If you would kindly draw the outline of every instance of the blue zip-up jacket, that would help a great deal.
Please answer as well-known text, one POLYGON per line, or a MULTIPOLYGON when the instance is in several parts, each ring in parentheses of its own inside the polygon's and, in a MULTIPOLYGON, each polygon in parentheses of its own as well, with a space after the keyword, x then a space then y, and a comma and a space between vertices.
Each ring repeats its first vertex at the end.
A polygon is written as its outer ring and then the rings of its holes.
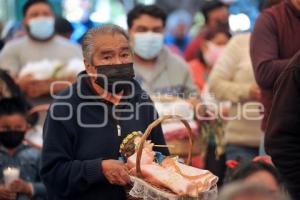
MULTIPOLYGON (((42 153, 42 162, 41 175, 48 191, 49 199, 94 200, 117 200, 126 199, 125 191, 123 187, 110 184, 103 174, 101 167, 101 161, 107 159, 118 159, 120 155, 119 150, 120 143, 125 136, 133 131, 145 131, 148 125, 155 120, 157 114, 152 102, 149 97, 141 88, 137 82, 133 81, 135 87, 133 97, 125 101, 128 104, 124 106, 118 106, 119 111, 117 116, 124 118, 118 120, 112 115, 113 104, 104 100, 99 98, 92 88, 88 79, 84 78, 82 79, 78 78, 77 82, 67 89, 60 93, 59 97, 54 101, 49 110, 44 127, 44 145, 42 153), (98 97, 96 99, 91 96, 98 97)), ((154 128, 150 139, 156 144, 165 144, 161 126, 154 128)), ((155 149, 166 155, 170 154, 167 149, 155 149)))

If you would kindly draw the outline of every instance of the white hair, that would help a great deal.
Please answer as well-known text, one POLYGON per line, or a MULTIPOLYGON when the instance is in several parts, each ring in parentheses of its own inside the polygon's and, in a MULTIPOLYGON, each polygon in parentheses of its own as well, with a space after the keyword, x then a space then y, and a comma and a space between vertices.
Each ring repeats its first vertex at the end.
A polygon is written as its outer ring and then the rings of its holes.
POLYGON ((111 24, 107 24, 99 26, 98 26, 91 29, 87 31, 83 39, 82 44, 82 50, 84 59, 89 62, 92 63, 92 58, 95 48, 94 46, 95 42, 95 37, 99 34, 110 34, 112 35, 117 33, 123 35, 129 42, 129 37, 127 33, 124 29, 117 25, 111 24))

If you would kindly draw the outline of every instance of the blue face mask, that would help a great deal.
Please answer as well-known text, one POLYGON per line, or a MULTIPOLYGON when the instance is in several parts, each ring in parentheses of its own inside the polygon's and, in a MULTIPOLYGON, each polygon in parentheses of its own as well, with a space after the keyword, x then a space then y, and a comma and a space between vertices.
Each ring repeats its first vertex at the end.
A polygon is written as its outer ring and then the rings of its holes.
POLYGON ((149 32, 145 32, 147 33, 135 33, 134 36, 134 44, 133 48, 135 53, 142 58, 147 59, 152 59, 158 56, 160 52, 163 47, 163 34, 159 33, 149 32))
POLYGON ((54 18, 50 17, 39 17, 37 18, 31 19, 29 22, 29 30, 31 35, 35 38, 43 40, 50 38, 54 33, 54 18))

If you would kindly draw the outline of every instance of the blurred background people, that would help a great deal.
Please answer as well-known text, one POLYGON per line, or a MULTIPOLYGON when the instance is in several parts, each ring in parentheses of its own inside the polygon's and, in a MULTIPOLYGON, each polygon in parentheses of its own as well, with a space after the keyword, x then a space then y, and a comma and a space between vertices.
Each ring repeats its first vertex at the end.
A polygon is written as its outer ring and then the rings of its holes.
POLYGON ((242 183, 237 182, 237 183, 227 185, 227 186, 222 189, 217 200, 289 200, 287 196, 286 198, 283 194, 279 193, 275 193, 269 190, 269 188, 262 186, 259 184, 257 185, 242 183))
POLYGON ((191 14, 184 10, 176 10, 169 15, 167 19, 166 26, 166 32, 164 40, 165 44, 169 46, 169 48, 174 49, 175 52, 180 51, 178 52, 181 56, 183 54, 187 46, 190 41, 189 31, 191 27, 192 23, 192 18, 191 14))
POLYGON ((31 97, 37 97, 50 92, 50 85, 53 80, 38 80, 30 74, 27 76, 19 77, 19 74, 25 66, 27 64, 41 61, 45 59, 52 60, 57 60, 63 64, 68 63, 69 60, 73 58, 80 58, 82 57, 79 46, 71 43, 67 40, 55 34, 54 23, 54 14, 48 1, 44 0, 28 0, 23 8, 23 12, 24 18, 23 23, 27 31, 27 35, 18 39, 13 40, 5 45, 0 55, 0 65, 2 69, 6 69, 13 77, 17 79, 24 92, 31 97))
POLYGON ((225 46, 229 40, 231 36, 227 29, 219 28, 215 28, 217 29, 210 29, 204 38, 204 40, 200 45, 196 51, 197 57, 190 61, 189 60, 189 65, 191 73, 193 80, 197 87, 199 93, 201 93, 204 88, 205 85, 211 71, 213 67, 220 55, 221 55, 223 51, 225 46))
POLYGON ((58 33, 58 35, 63 37, 69 40, 70 39, 72 34, 74 30, 74 28, 72 24, 66 19, 65 18, 60 16, 56 16, 55 19, 55 31, 57 35, 58 33))
POLYGON ((206 31, 210 29, 214 29, 220 27, 227 29, 229 33, 229 28, 228 19, 229 15, 228 6, 222 2, 214 0, 215 1, 208 1, 203 5, 202 9, 201 9, 204 16, 205 21, 205 25, 195 37, 191 41, 188 45, 187 47, 184 55, 186 60, 189 61, 196 57, 196 51, 203 41, 204 36, 205 38, 206 31))
MULTIPOLYGON (((46 190, 44 185, 41 181, 39 174, 40 151, 30 146, 23 144, 25 133, 29 130, 30 126, 27 121, 27 113, 28 111, 27 106, 23 100, 18 98, 5 98, 0 100, 0 159, 1 163, 0 168, 1 172, 7 167, 17 167, 20 171, 20 176, 18 179, 14 180, 8 185, 0 184, 0 199, 15 199, 19 200, 36 199, 44 199, 46 194, 46 190)), ((0 172, 1 180, 4 180, 4 174, 0 172)))
POLYGON ((209 90, 215 95, 217 99, 224 101, 225 100, 232 102, 225 128, 225 138, 226 145, 225 149, 226 155, 226 159, 232 160, 241 157, 245 159, 250 160, 258 155, 261 135, 260 125, 262 116, 260 114, 261 107, 259 102, 261 95, 260 90, 255 82, 249 51, 250 33, 234 36, 224 50, 223 53, 213 69, 209 79, 209 90))
MULTIPOLYGON (((1 69, 0 70, 0 100, 3 98, 16 98, 22 100, 28 110, 32 108, 33 106, 28 100, 17 83, 14 80, 7 72, 1 69)), ((29 116, 27 116, 27 119, 30 124, 32 127, 36 124, 39 117, 40 116, 36 113, 29 116)))
POLYGON ((134 53, 134 67, 137 81, 141 84, 142 88, 150 95, 157 94, 165 94, 177 96, 179 95, 187 99, 191 95, 197 95, 197 90, 192 80, 189 72, 187 63, 183 59, 171 52, 168 48, 163 45, 165 26, 167 14, 162 9, 155 5, 145 6, 147 5, 138 5, 128 13, 128 18, 127 20, 131 42, 134 53))
POLYGON ((9 98, 16 97, 25 99, 25 95, 23 93, 20 88, 5 70, 0 69, 0 99, 5 98, 9 98))
POLYGON ((6 43, 9 42, 9 41, 23 36, 26 35, 26 31, 22 25, 22 22, 14 21, 8 21, 3 28, 1 34, 1 39, 2 43, 1 50, 2 50, 6 43))
POLYGON ((261 185, 269 189, 270 191, 275 192, 284 192, 284 182, 281 176, 278 171, 272 164, 262 160, 257 159, 259 160, 255 161, 249 161, 241 160, 240 163, 236 162, 236 166, 230 166, 229 169, 226 180, 226 184, 230 183, 237 182, 237 181, 249 184, 256 184, 261 185))

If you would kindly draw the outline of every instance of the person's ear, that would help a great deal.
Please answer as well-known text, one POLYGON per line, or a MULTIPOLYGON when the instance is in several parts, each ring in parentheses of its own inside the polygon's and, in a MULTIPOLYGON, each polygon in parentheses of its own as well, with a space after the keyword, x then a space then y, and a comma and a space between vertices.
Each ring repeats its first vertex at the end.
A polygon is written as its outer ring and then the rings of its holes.
POLYGON ((96 71, 94 67, 91 63, 92 62, 88 62, 85 58, 84 60, 84 63, 87 74, 91 76, 95 76, 96 72, 96 71))
POLYGON ((127 32, 130 37, 133 33, 132 28, 133 27, 129 28, 127 32))
POLYGON ((89 63, 86 59, 84 59, 84 63, 86 71, 89 72, 91 67, 90 61, 89 63))
POLYGON ((26 16, 25 15, 22 21, 23 28, 24 27, 26 27, 28 25, 29 21, 28 17, 26 16))

